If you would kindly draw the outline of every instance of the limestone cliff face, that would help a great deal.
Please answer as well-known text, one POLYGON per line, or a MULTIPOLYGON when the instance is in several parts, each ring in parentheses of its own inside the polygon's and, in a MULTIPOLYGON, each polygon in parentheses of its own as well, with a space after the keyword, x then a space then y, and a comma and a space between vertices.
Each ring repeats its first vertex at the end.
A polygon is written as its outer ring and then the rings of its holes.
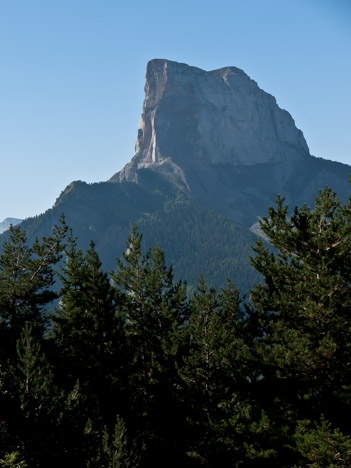
POLYGON ((147 66, 144 103, 138 131, 134 157, 123 169, 111 178, 110 182, 134 182, 151 188, 154 181, 151 172, 155 172, 173 187, 210 209, 246 226, 254 225, 259 217, 266 215, 268 207, 273 205, 278 192, 284 196, 290 207, 304 203, 312 204, 315 196, 326 184, 337 189, 340 195, 349 193, 347 168, 311 156, 303 135, 288 112, 279 108, 274 97, 264 91, 239 68, 228 67, 208 72, 180 63, 157 59, 149 62, 147 66))
POLYGON ((229 67, 207 72, 195 67, 162 59, 156 59, 148 62, 146 74, 145 97, 133 159, 123 170, 112 177, 109 181, 137 181, 137 169, 148 167, 173 174, 187 183, 187 168, 198 164, 216 166, 222 165, 241 166, 251 166, 264 163, 273 163, 303 158, 309 155, 308 147, 301 131, 297 129, 289 113, 279 108, 274 97, 264 91, 239 68, 229 67))

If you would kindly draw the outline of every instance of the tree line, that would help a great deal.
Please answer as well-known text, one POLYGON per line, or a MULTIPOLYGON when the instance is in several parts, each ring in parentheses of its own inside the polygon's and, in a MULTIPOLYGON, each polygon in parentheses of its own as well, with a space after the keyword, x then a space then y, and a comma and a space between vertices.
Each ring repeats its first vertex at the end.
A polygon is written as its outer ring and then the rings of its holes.
POLYGON ((230 281, 218 292, 202 276, 189 298, 185 281, 174 282, 172 268, 166 265, 163 251, 157 245, 143 254, 141 235, 134 226, 113 272, 104 272, 93 242, 87 251, 78 250, 77 240, 62 218, 50 235, 28 247, 25 233, 20 226, 13 227, 0 256, 0 466, 33 467, 61 466, 90 467, 237 467, 241 466, 312 467, 346 467, 351 465, 351 318, 350 314, 351 298, 351 200, 342 205, 333 191, 327 188, 316 198, 314 210, 305 205, 289 214, 287 206, 280 197, 261 222, 261 229, 272 245, 267 246, 259 239, 253 249, 252 264, 262 276, 262 282, 253 286, 245 300, 230 281))

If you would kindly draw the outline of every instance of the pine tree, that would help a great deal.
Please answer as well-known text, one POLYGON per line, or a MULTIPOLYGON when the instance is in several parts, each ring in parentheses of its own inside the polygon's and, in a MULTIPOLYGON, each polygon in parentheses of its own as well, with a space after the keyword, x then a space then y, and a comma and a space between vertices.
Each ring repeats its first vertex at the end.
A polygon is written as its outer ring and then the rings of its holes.
POLYGON ((32 331, 37 337, 41 337, 45 330, 47 322, 45 315, 45 306, 55 299, 57 295, 52 287, 55 280, 55 273, 54 266, 60 261, 63 247, 62 243, 67 229, 62 216, 60 226, 54 226, 51 236, 44 238, 39 243, 38 238, 32 247, 28 247, 25 233, 20 226, 10 227, 10 236, 9 241, 4 243, 0 258, 0 317, 1 345, 1 356, 6 357, 15 356, 15 349, 16 343, 26 322, 31 324, 32 331))
POLYGON ((123 405, 121 399, 121 370, 123 366, 124 352, 123 328, 121 319, 116 309, 115 295, 108 276, 103 270, 93 242, 85 255, 76 246, 76 240, 71 233, 67 241, 66 256, 60 276, 62 284, 61 299, 54 318, 54 324, 51 336, 53 347, 57 350, 56 365, 58 379, 66 395, 76 387, 80 397, 72 410, 63 414, 61 425, 68 431, 64 436, 67 452, 74 451, 77 446, 81 446, 81 454, 74 453, 78 460, 89 459, 95 453, 104 426, 114 425, 115 416, 123 405), (92 431, 85 432, 90 436, 84 438, 84 428, 89 420, 93 421, 92 431))
POLYGON ((266 404, 270 399, 271 413, 275 417, 277 428, 285 442, 280 441, 281 446, 294 443, 290 440, 298 419, 318 421, 323 413, 333 427, 349 434, 348 421, 350 417, 351 383, 351 325, 349 312, 351 304, 351 258, 350 254, 351 226, 351 200, 345 205, 341 204, 334 192, 327 188, 316 198, 314 211, 305 205, 301 209, 295 208, 291 218, 283 199, 278 196, 276 209, 270 208, 268 215, 261 221, 261 228, 276 251, 272 251, 259 240, 254 250, 256 255, 252 260, 253 266, 263 275, 264 283, 255 287, 251 293, 252 302, 260 319, 264 334, 257 344, 263 365, 262 394, 266 394, 266 404))
POLYGON ((113 278, 114 286, 121 305, 121 310, 124 322, 129 356, 128 363, 128 383, 129 393, 127 399, 130 410, 122 415, 133 431, 132 436, 138 440, 140 450, 144 447, 144 463, 151 456, 149 462, 159 460, 167 453, 169 457, 177 442, 174 432, 178 431, 180 412, 176 405, 174 390, 177 376, 176 365, 181 349, 178 337, 187 313, 185 284, 173 283, 172 269, 166 267, 163 250, 156 246, 143 255, 141 249, 141 241, 142 237, 134 226, 127 242, 127 248, 121 260, 117 258, 117 270, 113 278))
POLYGON ((73 383, 76 379, 80 379, 82 384, 86 379, 93 391, 94 385, 100 385, 105 378, 112 378, 111 373, 114 367, 118 352, 123 345, 122 340, 122 323, 116 312, 115 296, 108 276, 101 268, 101 262, 95 249, 94 242, 90 243, 90 248, 84 256, 82 251, 76 249, 76 240, 71 235, 68 240, 69 247, 66 251, 66 259, 60 276, 63 285, 59 307, 56 312, 52 336, 65 362, 65 373, 73 383))
POLYGON ((250 418, 245 418, 242 413, 247 413, 250 396, 250 387, 258 377, 255 371, 255 361, 252 354, 252 331, 244 311, 241 306, 241 300, 238 291, 229 280, 226 287, 217 295, 213 287, 208 287, 202 276, 191 300, 191 314, 188 327, 186 331, 189 339, 189 349, 179 370, 183 383, 183 399, 187 406, 189 426, 187 430, 189 442, 188 453, 193 458, 199 458, 211 466, 229 466, 243 454, 243 438, 238 432, 238 426, 243 433, 243 423, 250 423, 250 418), (235 428, 232 423, 237 416, 235 428))
POLYGON ((66 229, 63 216, 60 226, 54 226, 51 235, 35 242, 30 248, 27 244, 26 235, 20 226, 10 227, 10 238, 3 246, 0 256, 0 373, 1 379, 0 402, 0 419, 4 429, 4 448, 0 440, 0 451, 12 448, 16 451, 18 447, 29 447, 30 431, 26 432, 25 428, 29 420, 39 431, 47 422, 55 397, 48 394, 52 379, 50 367, 44 355, 46 333, 49 325, 48 306, 58 296, 53 288, 55 280, 55 265, 60 261, 66 229))
POLYGON ((191 302, 191 313, 189 326, 187 332, 189 335, 189 353, 184 359, 184 364, 180 371, 182 378, 189 388, 189 397, 193 400, 193 404, 200 407, 204 413, 205 421, 210 417, 211 409, 216 406, 215 394, 220 390, 216 378, 217 370, 220 365, 218 361, 222 358, 216 353, 222 329, 218 327, 219 323, 217 314, 218 302, 215 289, 211 287, 208 291, 206 281, 201 277, 198 285, 191 302))
POLYGON ((21 443, 21 449, 27 462, 31 464, 47 464, 52 458, 52 448, 56 445, 54 425, 61 406, 61 395, 54 383, 54 377, 52 368, 41 348, 39 341, 32 334, 32 329, 27 322, 16 345, 18 359, 16 367, 12 371, 12 382, 13 388, 12 392, 15 396, 17 406, 13 411, 11 418, 12 431, 18 434, 17 442, 21 443))
POLYGON ((41 411, 48 412, 48 401, 52 398, 51 391, 53 375, 45 356, 41 351, 41 347, 39 343, 32 335, 31 326, 27 323, 23 330, 20 338, 17 343, 18 364, 15 373, 15 381, 18 391, 21 409, 28 418, 33 412, 36 416, 41 411))
POLYGON ((98 447, 97 454, 94 458, 88 461, 87 466, 89 468, 93 468, 97 466, 109 468, 137 468, 139 465, 139 457, 137 453, 135 453, 134 444, 131 444, 128 440, 126 427, 123 419, 117 416, 115 425, 112 435, 108 430, 106 426, 103 428, 101 440, 101 445, 98 447))
POLYGON ((309 464, 308 466, 335 467, 345 468, 351 465, 351 439, 350 435, 345 435, 338 429, 333 429, 328 421, 322 416, 320 421, 316 421, 312 426, 311 421, 307 420, 299 421, 296 433, 295 438, 299 452, 302 454, 309 464))
POLYGON ((141 236, 134 227, 127 243, 127 250, 123 255, 123 261, 118 259, 117 271, 113 278, 117 293, 123 296, 123 303, 124 320, 127 336, 130 342, 130 346, 133 351, 133 365, 137 379, 141 379, 139 384, 142 394, 148 385, 157 381, 158 375, 167 361, 173 360, 173 355, 176 350, 172 341, 172 337, 184 320, 186 313, 186 304, 185 285, 178 283, 174 284, 172 269, 166 267, 163 251, 158 247, 149 250, 145 256, 141 254, 141 236))

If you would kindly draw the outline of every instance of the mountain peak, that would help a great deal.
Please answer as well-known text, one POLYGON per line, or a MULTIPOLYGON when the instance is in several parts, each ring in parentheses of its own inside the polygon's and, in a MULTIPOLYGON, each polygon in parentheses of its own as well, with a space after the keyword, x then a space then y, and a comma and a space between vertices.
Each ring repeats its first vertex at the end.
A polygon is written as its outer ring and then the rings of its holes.
POLYGON ((244 166, 301 159, 309 155, 309 150, 301 131, 296 128, 294 121, 288 112, 278 107, 274 97, 264 91, 241 69, 230 66, 210 71, 164 59, 155 59, 148 62, 146 71, 145 96, 133 159, 123 170, 112 177, 109 181, 116 182, 124 180, 137 181, 137 170, 147 167, 158 170, 165 165, 172 171, 183 177, 187 167, 194 164, 244 166))
POLYGON ((241 74, 247 76, 244 71, 234 66, 228 66, 217 69, 210 71, 206 71, 198 67, 192 66, 184 63, 173 61, 166 59, 152 59, 147 63, 146 70, 146 82, 148 79, 148 75, 158 73, 165 71, 166 72, 170 72, 174 74, 179 73, 204 74, 221 75, 225 75, 229 73, 237 74, 241 74))

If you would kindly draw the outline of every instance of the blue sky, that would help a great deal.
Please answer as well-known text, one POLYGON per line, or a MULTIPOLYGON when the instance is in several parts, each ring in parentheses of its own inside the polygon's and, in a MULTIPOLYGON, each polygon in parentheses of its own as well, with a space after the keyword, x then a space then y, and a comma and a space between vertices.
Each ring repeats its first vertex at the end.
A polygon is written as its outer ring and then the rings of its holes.
POLYGON ((0 221, 6 217, 26 218, 43 212, 52 206, 62 190, 73 180, 96 182, 106 180, 125 165, 133 155, 139 117, 142 109, 145 69, 147 61, 154 58, 166 58, 210 70, 230 65, 242 68, 261 88, 275 96, 280 107, 289 111, 304 134, 313 155, 351 164, 351 2, 346 0, 179 0, 172 2, 153 0, 146 1, 76 0, 0 0, 0 160, 1 164, 0 201, 0 221))

